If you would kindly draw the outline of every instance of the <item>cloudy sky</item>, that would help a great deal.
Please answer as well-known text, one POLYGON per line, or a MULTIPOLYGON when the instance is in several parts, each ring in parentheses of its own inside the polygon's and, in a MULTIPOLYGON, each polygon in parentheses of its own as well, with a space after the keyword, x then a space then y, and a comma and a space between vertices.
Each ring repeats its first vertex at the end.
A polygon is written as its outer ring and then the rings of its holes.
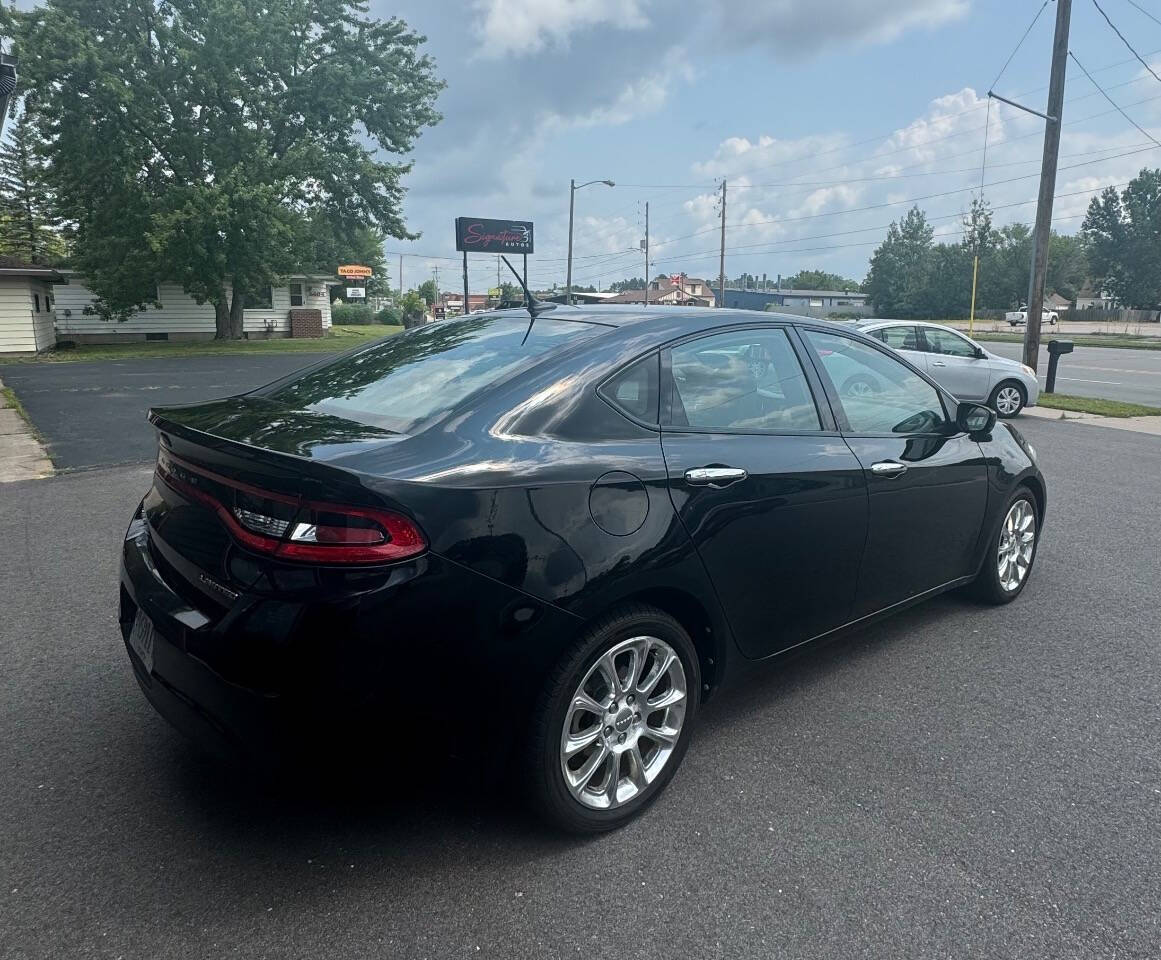
MULTIPOLYGON (((1008 107, 987 110, 985 93, 1043 0, 679 0, 370 0, 376 16, 398 15, 423 34, 448 86, 440 100, 444 121, 424 134, 415 152, 405 215, 421 239, 387 246, 406 253, 404 282, 409 287, 439 267, 445 290, 459 286, 452 220, 458 214, 535 220, 538 244, 530 275, 540 284, 563 283, 569 179, 611 178, 617 187, 592 186, 578 193, 574 281, 604 284, 645 271, 639 252, 646 200, 651 204, 651 270, 717 277, 717 183, 727 178, 727 274, 789 275, 801 268, 824 268, 860 279, 886 226, 918 198, 940 236, 958 236, 958 220, 979 180, 985 125, 988 129, 986 191, 1000 223, 1034 217, 1043 124, 1008 107)), ((1161 165, 1161 149, 1136 130, 1070 62, 1058 194, 1056 228, 1073 233, 1093 189, 1126 181, 1144 164, 1161 165)), ((1116 104, 1161 141, 1161 84, 1138 64, 1088 0, 1076 0, 1070 47, 1116 104)), ((1049 3, 995 89, 1044 110, 1055 4, 1049 3)), ((1147 61, 1161 60, 1161 26, 1125 0, 1102 0, 1102 6, 1147 61)), ((472 267, 472 290, 495 284, 495 258, 478 256, 472 267)), ((1161 20, 1161 0, 1138 0, 1138 4, 1161 20)))

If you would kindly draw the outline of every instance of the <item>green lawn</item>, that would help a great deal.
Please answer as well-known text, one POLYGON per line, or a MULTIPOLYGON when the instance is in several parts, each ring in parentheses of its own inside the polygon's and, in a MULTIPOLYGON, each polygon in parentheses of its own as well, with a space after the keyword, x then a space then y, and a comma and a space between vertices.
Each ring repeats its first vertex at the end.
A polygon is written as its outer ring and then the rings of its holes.
POLYGON ((1141 416, 1154 416, 1161 415, 1161 408, 1147 406, 1102 398, 1093 398, 1070 395, 1041 393, 1037 403, 1040 407, 1093 414, 1104 416, 1121 418, 1141 416))
MULTIPOLYGON (((1130 337, 1108 334, 1071 336, 1049 332, 1047 328, 1042 331, 1041 342, 1045 344, 1052 339, 1069 339, 1077 346, 1120 348, 1148 350, 1161 350, 1161 337, 1130 337)), ((1023 334, 977 332, 970 335, 974 339, 980 341, 1023 343, 1024 339, 1023 334)))
POLYGON ((88 344, 69 349, 53 349, 32 357, 14 359, 26 362, 57 362, 171 357, 178 356, 290 353, 334 353, 399 332, 403 327, 373 324, 369 325, 335 325, 328 336, 321 339, 284 339, 228 341, 201 340, 197 341, 138 342, 102 345, 88 344))

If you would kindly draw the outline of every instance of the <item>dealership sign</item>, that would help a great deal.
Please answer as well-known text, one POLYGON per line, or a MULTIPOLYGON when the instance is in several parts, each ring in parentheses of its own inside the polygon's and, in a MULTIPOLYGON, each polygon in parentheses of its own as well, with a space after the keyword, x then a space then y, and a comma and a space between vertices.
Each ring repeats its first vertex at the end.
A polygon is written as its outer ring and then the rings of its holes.
POLYGON ((459 217, 455 220, 456 230, 456 250, 464 252, 532 254, 533 250, 533 222, 459 217))
POLYGON ((351 278, 369 278, 374 274, 370 267, 359 265, 343 265, 338 267, 337 273, 340 277, 351 278))

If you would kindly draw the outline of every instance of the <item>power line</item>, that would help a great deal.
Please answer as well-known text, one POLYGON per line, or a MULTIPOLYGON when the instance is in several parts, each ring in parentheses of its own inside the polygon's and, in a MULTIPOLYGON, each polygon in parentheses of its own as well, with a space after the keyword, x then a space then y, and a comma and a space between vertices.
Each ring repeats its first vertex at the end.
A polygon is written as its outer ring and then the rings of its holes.
POLYGON ((1161 19, 1160 19, 1142 7, 1133 0, 1127 0, 1128 3, 1148 18, 1161 25, 1161 19))
POLYGON ((1016 45, 991 84, 988 89, 994 89, 997 84, 1024 42, 1048 4, 1049 0, 1045 0, 1020 38, 1016 45))
POLYGON ((1104 90, 1095 81, 1072 51, 1070 50, 1069 55, 1086 76, 1093 84, 1118 111, 1121 115, 1139 131, 1151 140, 1156 145, 1161 146, 1161 143, 1129 116, 1124 110, 1120 108, 1104 90))
POLYGON ((1111 20, 1097 1, 1093 0, 1093 4, 1109 26, 1133 55, 1158 82, 1161 82, 1161 78, 1137 52, 1111 20))

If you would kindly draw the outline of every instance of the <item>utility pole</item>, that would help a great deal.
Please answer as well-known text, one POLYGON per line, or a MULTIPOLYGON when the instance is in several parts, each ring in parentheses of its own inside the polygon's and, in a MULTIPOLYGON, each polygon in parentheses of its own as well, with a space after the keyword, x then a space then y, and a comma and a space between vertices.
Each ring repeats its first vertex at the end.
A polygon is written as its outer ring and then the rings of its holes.
POLYGON ((726 280, 724 264, 726 231, 726 180, 723 178, 721 202, 721 236, 720 247, 719 306, 725 307, 725 290, 726 280))
POLYGON ((399 254, 399 296, 402 297, 403 293, 403 254, 399 254))
POLYGON ((645 205, 645 236, 644 240, 645 268, 644 276, 645 280, 644 304, 648 307, 649 299, 649 202, 647 201, 645 205))
POLYGON ((1043 153, 1036 222, 1033 236, 1034 244, 1030 278, 1024 346, 1024 363, 1036 370, 1038 358, 1045 283, 1060 139, 1072 0, 1056 0, 1057 8, 1043 153))

